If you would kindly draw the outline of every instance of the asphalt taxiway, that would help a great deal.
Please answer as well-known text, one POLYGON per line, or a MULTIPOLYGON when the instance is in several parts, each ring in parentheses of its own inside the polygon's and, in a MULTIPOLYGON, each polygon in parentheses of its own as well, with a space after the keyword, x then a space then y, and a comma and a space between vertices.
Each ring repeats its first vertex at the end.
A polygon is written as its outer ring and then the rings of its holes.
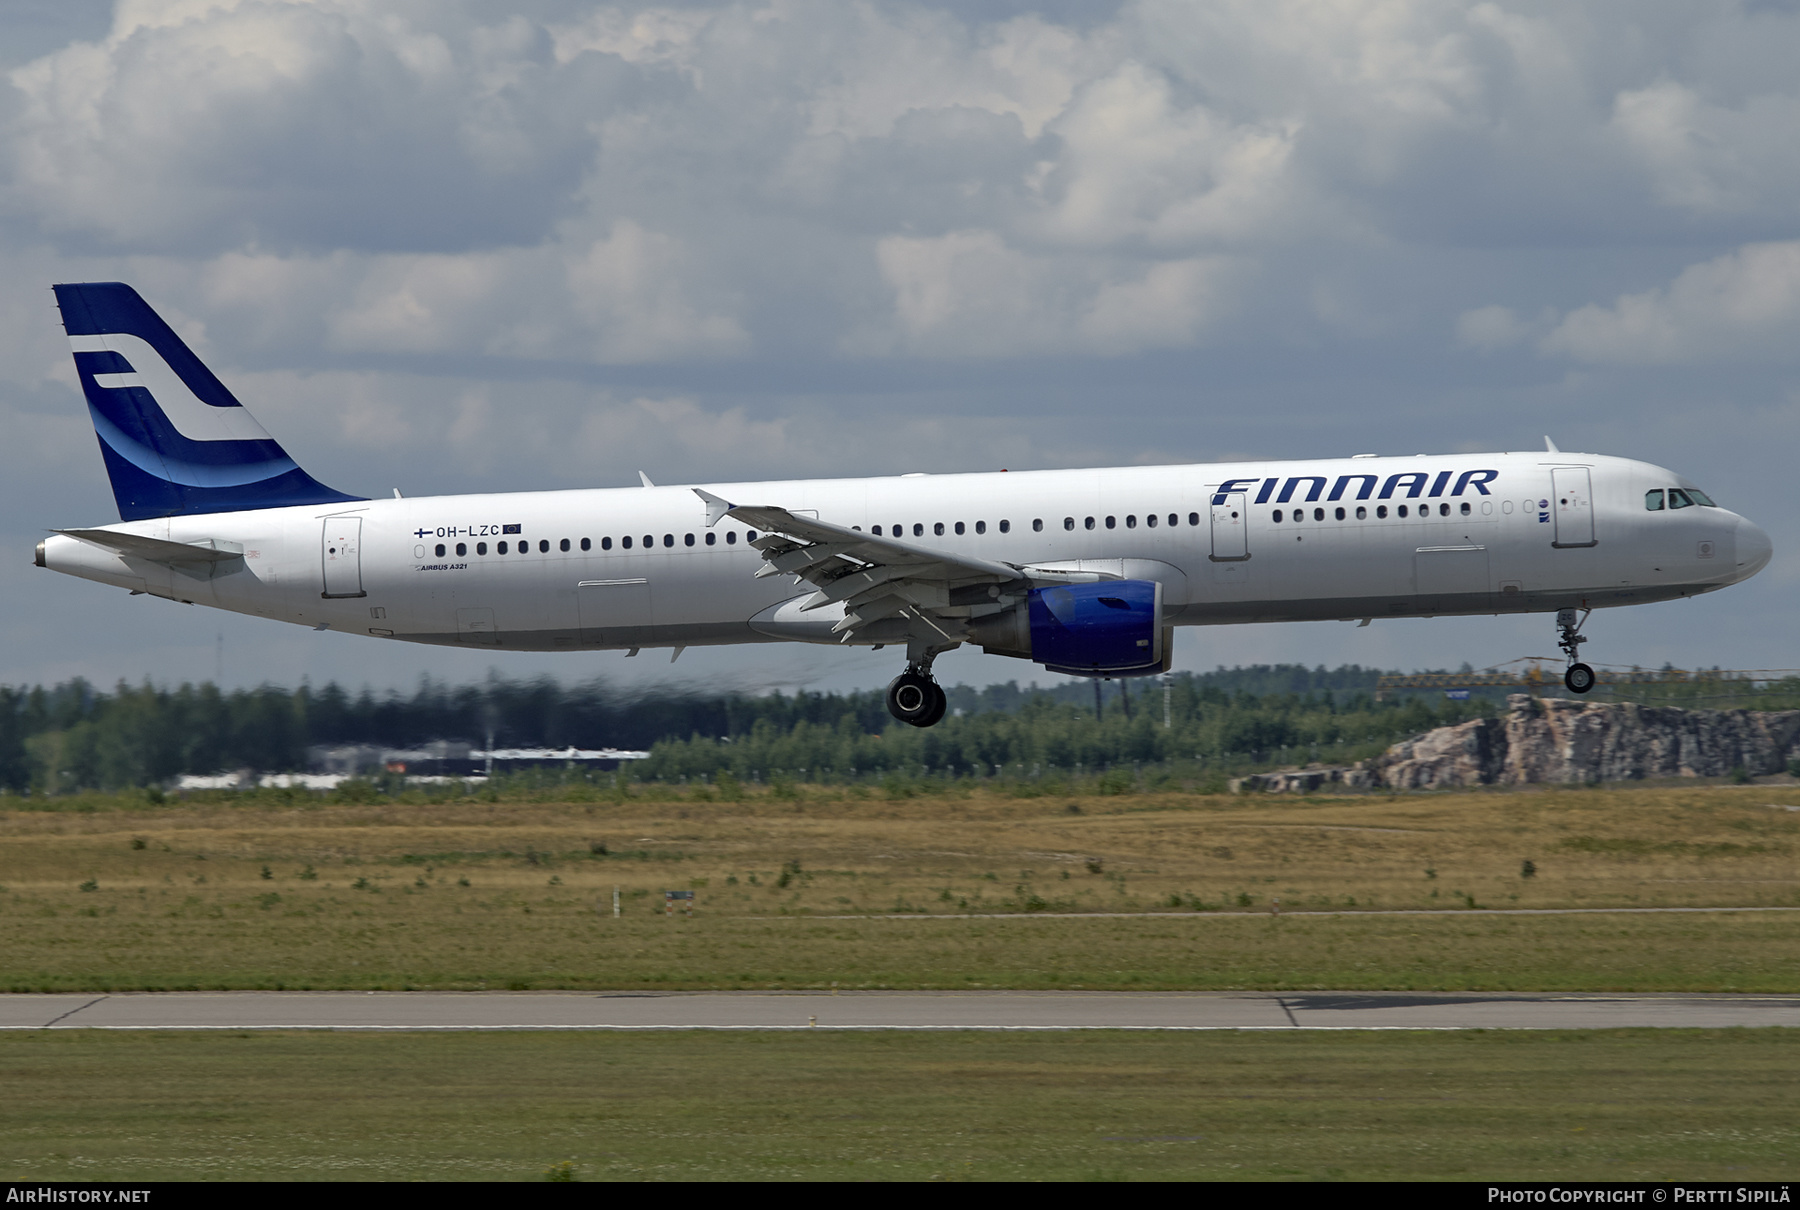
POLYGON ((1800 995, 1339 992, 1132 993, 1128 992, 872 992, 786 991, 665 993, 623 992, 259 992, 0 995, 0 1029, 215 1030, 773 1030, 814 1028, 860 1030, 1396 1030, 1800 1027, 1800 995))

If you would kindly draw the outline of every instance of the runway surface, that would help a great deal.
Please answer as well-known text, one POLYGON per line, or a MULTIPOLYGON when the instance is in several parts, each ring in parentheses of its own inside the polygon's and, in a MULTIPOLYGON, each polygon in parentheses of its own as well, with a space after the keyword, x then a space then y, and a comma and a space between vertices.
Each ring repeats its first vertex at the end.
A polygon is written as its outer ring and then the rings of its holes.
POLYGON ((347 1030, 1058 1030, 1091 1029, 1172 1030, 1518 1029, 1800 1027, 1800 996, 1376 992, 1232 993, 1003 992, 819 992, 579 993, 283 992, 0 995, 0 1029, 221 1030, 294 1029, 347 1030))

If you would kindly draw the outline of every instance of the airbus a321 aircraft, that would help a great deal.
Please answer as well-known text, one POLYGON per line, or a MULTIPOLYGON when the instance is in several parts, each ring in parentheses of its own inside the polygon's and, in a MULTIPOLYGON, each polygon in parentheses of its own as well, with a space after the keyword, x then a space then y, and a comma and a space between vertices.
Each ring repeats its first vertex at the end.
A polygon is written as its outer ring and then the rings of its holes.
POLYGON ((1168 670, 1176 625, 1554 612, 1571 691, 1586 692, 1595 681, 1579 650, 1590 610, 1696 596, 1752 577, 1772 557, 1769 536, 1673 471, 1625 458, 1546 451, 872 478, 575 490, 372 500, 329 489, 305 473, 133 289, 117 282, 54 287, 122 522, 55 532, 37 546, 37 565, 138 593, 382 639, 540 651, 577 651, 786 641, 905 648, 907 666, 886 691, 895 718, 925 728, 944 716, 945 696, 930 674, 935 657, 965 642, 1081 677, 1140 677, 1168 670))

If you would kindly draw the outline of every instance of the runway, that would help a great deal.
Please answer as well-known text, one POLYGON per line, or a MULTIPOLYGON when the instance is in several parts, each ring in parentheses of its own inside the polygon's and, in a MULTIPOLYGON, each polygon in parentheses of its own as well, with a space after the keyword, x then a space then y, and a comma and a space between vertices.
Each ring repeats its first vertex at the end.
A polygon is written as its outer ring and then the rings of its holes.
POLYGON ((1800 1027, 1800 996, 1382 992, 1210 993, 1045 992, 773 992, 453 993, 278 992, 0 995, 0 1030, 75 1029, 130 1030, 793 1030, 1409 1030, 1800 1027))

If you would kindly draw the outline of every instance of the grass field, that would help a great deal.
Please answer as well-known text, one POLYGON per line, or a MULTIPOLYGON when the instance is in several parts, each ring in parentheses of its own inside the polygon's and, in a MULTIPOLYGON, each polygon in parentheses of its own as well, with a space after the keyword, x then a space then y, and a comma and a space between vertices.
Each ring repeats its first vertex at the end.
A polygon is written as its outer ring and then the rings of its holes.
POLYGON ((112 1034, 65 1032, 0 1035, 0 1178, 15 1180, 536 1179, 565 1161, 576 1179, 1496 1179, 1745 1181, 1790 1178, 1800 1157, 1800 1030, 1419 1034, 581 1034, 112 1034))
POLYGON ((762 795, 737 804, 690 798, 359 805, 277 800, 149 805, 138 799, 101 800, 92 811, 11 811, 0 816, 0 989, 18 991, 192 988, 907 987, 1399 988, 1800 991, 1800 914, 1503 917, 1491 907, 1800 906, 1794 862, 1800 819, 1776 788, 1684 787, 1326 798, 1168 796, 1024 800, 976 795, 873 800, 802 788, 798 800, 762 795), (694 890, 695 918, 664 919, 662 890, 694 890), (1358 915, 1271 917, 1274 898, 1289 912, 1332 908, 1358 915), (1443 916, 1362 915, 1398 908, 1452 909, 1443 916))

